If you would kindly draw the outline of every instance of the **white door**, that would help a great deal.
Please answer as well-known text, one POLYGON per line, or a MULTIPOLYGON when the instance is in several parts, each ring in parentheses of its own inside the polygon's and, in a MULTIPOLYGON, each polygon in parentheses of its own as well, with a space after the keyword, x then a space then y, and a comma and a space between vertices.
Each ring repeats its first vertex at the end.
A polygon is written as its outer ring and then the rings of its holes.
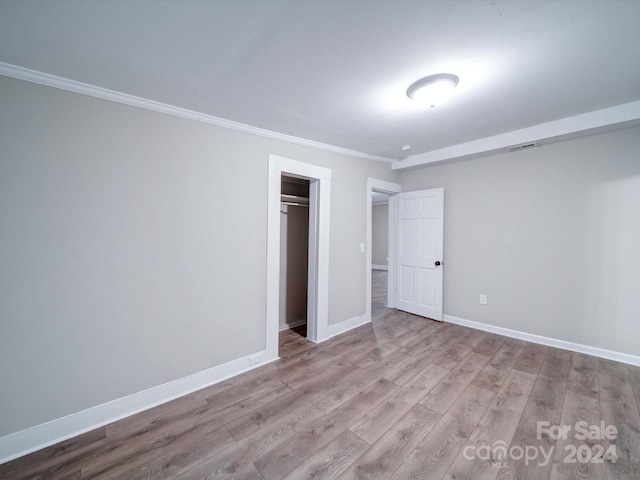
POLYGON ((395 202, 397 210, 396 217, 396 283, 397 289, 396 308, 436 320, 442 320, 443 306, 443 236, 444 192, 443 188, 432 189, 398 194, 395 202))

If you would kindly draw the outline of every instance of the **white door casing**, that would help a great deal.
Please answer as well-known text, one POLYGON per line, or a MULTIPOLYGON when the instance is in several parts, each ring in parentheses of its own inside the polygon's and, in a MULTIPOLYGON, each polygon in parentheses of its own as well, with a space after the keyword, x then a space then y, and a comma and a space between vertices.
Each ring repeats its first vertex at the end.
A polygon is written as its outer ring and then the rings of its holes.
POLYGON ((436 320, 442 320, 443 310, 443 246, 444 188, 424 190, 397 194, 394 202, 396 211, 395 274, 396 293, 395 304, 398 309, 436 320))
POLYGON ((267 288, 265 356, 269 359, 278 358, 278 343, 280 299, 280 232, 281 178, 283 174, 310 180, 309 252, 307 338, 315 343, 328 339, 328 281, 331 169, 326 168, 275 155, 269 155, 269 168, 267 236, 267 288))

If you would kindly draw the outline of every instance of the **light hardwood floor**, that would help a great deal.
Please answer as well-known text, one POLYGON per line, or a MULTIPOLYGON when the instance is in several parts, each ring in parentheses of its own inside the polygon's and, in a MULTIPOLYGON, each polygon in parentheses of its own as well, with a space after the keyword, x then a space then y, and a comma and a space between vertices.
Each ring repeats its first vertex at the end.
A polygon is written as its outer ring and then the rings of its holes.
POLYGON ((279 361, 182 398, 0 466, 0 479, 154 479, 165 478, 195 479, 212 478, 257 479, 492 479, 640 479, 640 368, 516 340, 385 309, 386 272, 373 271, 373 322, 316 346, 294 331, 282 332, 279 361), (584 420, 586 426, 616 426, 617 439, 580 439, 576 423, 584 420), (552 439, 548 433, 537 434, 538 422, 572 426, 566 438, 552 439), (618 460, 614 463, 595 454, 608 450, 615 443, 618 460))

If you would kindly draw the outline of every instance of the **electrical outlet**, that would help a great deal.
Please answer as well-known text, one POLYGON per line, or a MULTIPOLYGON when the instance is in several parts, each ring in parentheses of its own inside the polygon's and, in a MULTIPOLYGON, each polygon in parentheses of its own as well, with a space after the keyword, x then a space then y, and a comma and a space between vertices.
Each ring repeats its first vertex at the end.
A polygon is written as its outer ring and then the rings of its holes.
POLYGON ((488 301, 487 295, 481 294, 480 297, 480 304, 485 305, 487 305, 488 301))

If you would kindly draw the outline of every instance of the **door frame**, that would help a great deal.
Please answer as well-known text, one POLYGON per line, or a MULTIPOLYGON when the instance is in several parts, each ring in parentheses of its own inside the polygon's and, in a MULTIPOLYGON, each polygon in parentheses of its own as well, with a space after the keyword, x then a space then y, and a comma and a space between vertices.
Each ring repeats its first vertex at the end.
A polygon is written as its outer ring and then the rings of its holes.
POLYGON ((267 221, 267 267, 265 341, 268 358, 278 358, 279 319, 280 301, 280 219, 281 193, 281 176, 286 175, 310 180, 309 217, 308 297, 307 316, 307 338, 316 344, 328 339, 328 282, 331 170, 326 168, 279 156, 270 154, 269 159, 267 221))
POLYGON ((372 196, 373 190, 390 194, 389 201, 389 225, 388 234, 389 238, 388 251, 388 306, 391 307, 391 292, 392 284, 395 293, 395 277, 392 273, 392 249, 395 256, 395 213, 392 213, 392 203, 393 195, 401 192, 401 185, 391 182, 369 177, 367 180, 366 199, 367 211, 367 224, 366 273, 366 291, 365 295, 366 321, 371 322, 372 306, 372 297, 371 293, 372 283, 372 196))

